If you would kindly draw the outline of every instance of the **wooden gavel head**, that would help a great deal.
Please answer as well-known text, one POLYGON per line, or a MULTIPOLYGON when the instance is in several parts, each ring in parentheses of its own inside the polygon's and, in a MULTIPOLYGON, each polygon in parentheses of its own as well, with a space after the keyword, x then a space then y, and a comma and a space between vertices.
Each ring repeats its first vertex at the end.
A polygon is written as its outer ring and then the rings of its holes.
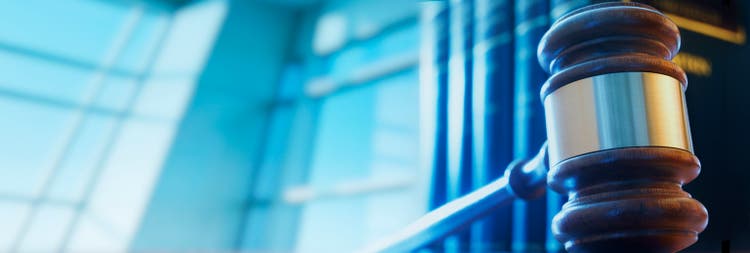
POLYGON ((683 70, 670 61, 679 50, 680 38, 678 27, 660 12, 650 6, 634 3, 604 3, 585 7, 567 14, 554 23, 541 40, 538 51, 539 62, 551 75, 541 92, 546 114, 548 138, 549 171, 546 183, 554 190, 569 195, 569 200, 553 221, 552 231, 570 252, 676 252, 694 243, 707 224, 707 212, 704 206, 681 189, 682 185, 696 178, 700 170, 700 163, 693 153, 684 95, 688 81, 683 70))

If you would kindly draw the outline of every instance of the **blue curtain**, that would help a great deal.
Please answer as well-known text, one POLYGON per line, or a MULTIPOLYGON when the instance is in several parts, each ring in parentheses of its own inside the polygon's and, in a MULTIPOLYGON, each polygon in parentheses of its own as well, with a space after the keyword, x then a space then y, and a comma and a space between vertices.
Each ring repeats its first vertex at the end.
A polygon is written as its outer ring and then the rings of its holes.
MULTIPOLYGON (((428 2, 424 5, 422 63, 422 94, 431 110, 426 111, 434 121, 425 128, 433 139, 425 150, 431 158, 429 165, 433 176, 430 207, 434 208, 463 195, 501 176, 506 166, 514 159, 530 158, 546 139, 544 112, 538 93, 548 76, 539 66, 536 56, 537 44, 552 22, 569 11, 597 1, 593 0, 535 0, 523 1, 501 0, 452 0, 428 2)), ((551 236, 550 221, 565 201, 565 197, 548 190, 546 197, 531 201, 517 201, 511 206, 501 208, 495 213, 433 247, 436 251, 512 252, 560 252, 563 247, 551 236)))

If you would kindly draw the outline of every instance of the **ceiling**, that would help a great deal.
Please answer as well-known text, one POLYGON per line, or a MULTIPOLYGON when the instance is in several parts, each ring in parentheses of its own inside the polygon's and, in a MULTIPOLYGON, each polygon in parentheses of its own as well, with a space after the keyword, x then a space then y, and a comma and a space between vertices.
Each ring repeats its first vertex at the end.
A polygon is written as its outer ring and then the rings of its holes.
POLYGON ((281 5, 293 7, 304 7, 312 5, 323 1, 319 0, 256 0, 258 1, 267 2, 269 3, 281 5))
MULTIPOLYGON (((270 3, 271 4, 285 6, 285 7, 300 8, 307 7, 321 2, 324 0, 234 0, 237 1, 253 1, 270 3)), ((164 2, 172 6, 179 7, 191 2, 195 2, 197 0, 161 0, 161 2, 164 2)))

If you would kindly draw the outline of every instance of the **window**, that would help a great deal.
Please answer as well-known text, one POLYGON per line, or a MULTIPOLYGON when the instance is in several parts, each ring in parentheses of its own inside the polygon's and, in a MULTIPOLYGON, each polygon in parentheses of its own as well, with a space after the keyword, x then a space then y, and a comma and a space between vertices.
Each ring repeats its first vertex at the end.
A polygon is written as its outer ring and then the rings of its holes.
POLYGON ((209 43, 195 39, 190 43, 177 43, 186 38, 184 26, 193 25, 184 20, 206 22, 186 12, 175 14, 171 9, 156 4, 133 1, 55 1, 33 0, 0 3, 0 68, 4 69, 0 82, 0 121, 4 129, 0 134, 0 221, 0 251, 47 252, 64 251, 123 251, 127 249, 160 171, 161 163, 170 147, 175 128, 192 93, 194 81, 213 37, 195 33, 209 43), (186 57, 183 50, 191 50, 192 54, 186 57))
POLYGON ((303 20, 302 27, 312 27, 312 39, 301 38, 296 42, 313 52, 302 52, 306 57, 290 63, 279 89, 277 100, 271 110, 272 122, 269 126, 263 163, 256 185, 242 248, 278 251, 317 252, 352 252, 372 241, 394 232, 423 214, 427 207, 426 172, 419 169, 419 85, 418 76, 419 32, 417 2, 389 1, 350 1, 325 4, 321 11, 310 11, 303 20), (423 203, 424 208, 414 208, 415 203, 423 203))

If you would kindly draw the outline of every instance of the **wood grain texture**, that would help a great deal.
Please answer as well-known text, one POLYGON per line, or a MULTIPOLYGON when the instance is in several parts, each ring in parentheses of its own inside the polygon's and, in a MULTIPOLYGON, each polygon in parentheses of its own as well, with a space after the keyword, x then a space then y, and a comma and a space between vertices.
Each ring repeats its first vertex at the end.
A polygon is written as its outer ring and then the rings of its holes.
POLYGON ((542 99, 555 90, 576 80, 601 74, 621 72, 648 72, 659 73, 671 76, 678 80, 686 87, 687 79, 683 70, 670 61, 678 52, 680 45, 680 37, 678 27, 664 15, 651 7, 636 3, 605 3, 585 7, 565 15, 552 25, 540 42, 537 54, 542 68, 552 74, 541 90, 542 99))
POLYGON ((553 190, 569 194, 569 200, 555 217, 552 229, 557 239, 564 243, 569 252, 674 252, 683 249, 697 241, 698 235, 707 225, 707 210, 680 187, 697 177, 700 170, 700 163, 694 155, 684 150, 664 147, 639 147, 608 150, 588 154, 569 159, 552 168, 548 175, 548 184, 553 190))
MULTIPOLYGON (((682 189, 682 185, 696 178, 700 171, 700 162, 691 152, 680 149, 655 146, 601 150, 564 160, 551 168, 547 178, 548 185, 554 190, 569 196, 569 200, 554 218, 552 229, 555 236, 571 252, 674 252, 684 249, 697 241, 699 233, 705 229, 708 219, 706 208, 682 189)), ((553 24, 540 43, 538 51, 539 62, 551 75, 541 91, 542 99, 559 88, 577 80, 602 74, 622 72, 650 72, 663 74, 676 78, 686 89, 687 79, 683 70, 670 61, 678 52, 680 45, 680 37, 678 27, 664 15, 651 7, 635 3, 606 3, 585 7, 567 14, 553 24)))

